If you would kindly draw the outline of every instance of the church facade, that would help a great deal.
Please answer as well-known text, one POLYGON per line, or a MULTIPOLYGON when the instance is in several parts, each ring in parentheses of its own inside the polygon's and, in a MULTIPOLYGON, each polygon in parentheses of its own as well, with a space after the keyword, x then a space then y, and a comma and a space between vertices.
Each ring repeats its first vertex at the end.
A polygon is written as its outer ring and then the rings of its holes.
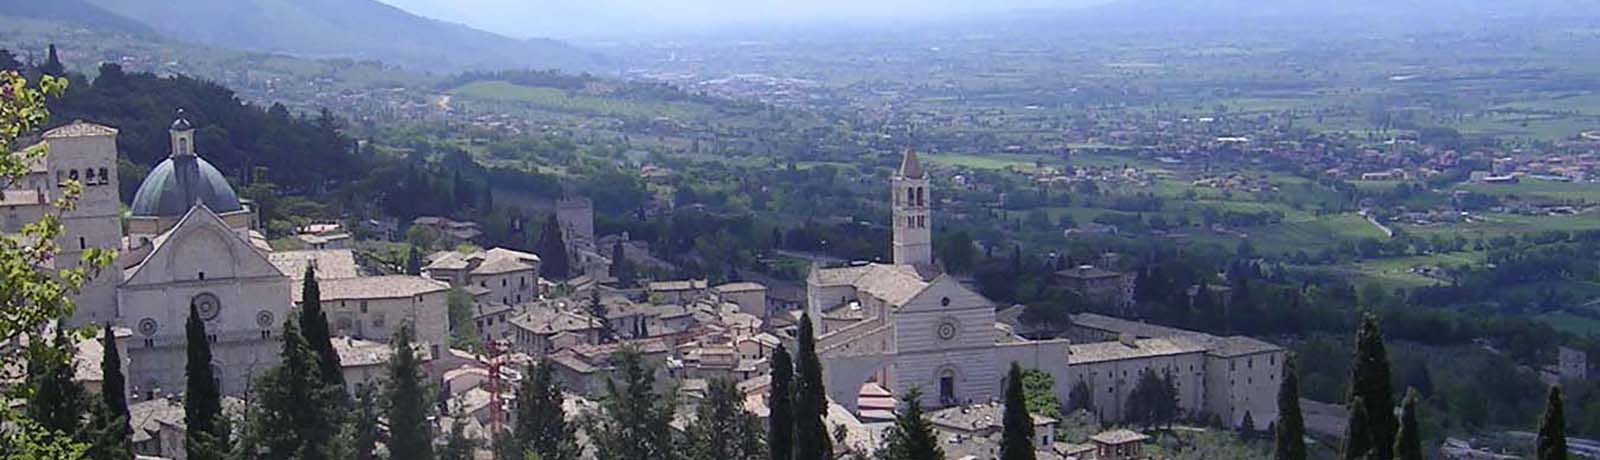
POLYGON ((1090 334, 1069 339, 1029 340, 1014 334, 1014 327, 997 321, 996 304, 937 270, 931 248, 931 192, 928 177, 913 151, 906 153, 892 181, 893 263, 814 269, 807 275, 805 308, 813 322, 831 400, 860 415, 893 407, 862 407, 861 396, 870 384, 897 396, 920 388, 925 407, 936 408, 997 401, 1003 394, 1005 372, 1012 362, 1053 375, 1060 400, 1068 402, 1071 390, 1080 381, 1090 388, 1097 414, 1104 422, 1122 421, 1126 398, 1145 369, 1172 375, 1179 394, 1179 407, 1188 415, 1213 414, 1235 426, 1248 418, 1261 430, 1277 420, 1275 393, 1284 349, 1245 337, 1225 338, 1107 318, 1090 334))

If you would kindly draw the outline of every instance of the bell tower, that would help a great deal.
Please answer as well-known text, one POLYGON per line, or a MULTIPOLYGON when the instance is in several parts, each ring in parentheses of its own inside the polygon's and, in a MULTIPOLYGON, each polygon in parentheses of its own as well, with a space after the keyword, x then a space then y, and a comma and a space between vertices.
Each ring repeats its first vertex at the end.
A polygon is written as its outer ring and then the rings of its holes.
POLYGON ((928 268, 933 264, 931 233, 929 181, 914 151, 908 149, 903 156, 901 165, 892 179, 892 198, 893 232, 892 255, 894 264, 928 268))

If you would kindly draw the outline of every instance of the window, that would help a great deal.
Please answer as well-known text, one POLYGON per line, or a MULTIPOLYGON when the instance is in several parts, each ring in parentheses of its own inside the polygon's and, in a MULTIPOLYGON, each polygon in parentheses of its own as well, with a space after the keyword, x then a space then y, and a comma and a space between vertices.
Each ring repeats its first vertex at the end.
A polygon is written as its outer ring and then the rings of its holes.
POLYGON ((90 168, 85 170, 85 181, 87 185, 94 185, 98 184, 97 177, 94 169, 90 168))
POLYGON ((361 313, 368 313, 369 305, 367 300, 361 300, 359 307, 361 313))
POLYGON ((86 249, 86 239, 83 237, 79 237, 78 240, 80 250, 86 249))
POLYGON ((56 173, 56 181, 58 186, 59 186, 65 183, 64 175, 64 171, 58 170, 56 173))
POLYGON ((69 171, 69 179, 73 181, 75 181, 79 180, 79 171, 75 169, 69 171))
POLYGON ((109 184, 109 177, 107 168, 101 167, 103 168, 99 168, 99 173, 101 184, 109 184))
POLYGON ((198 272, 197 277, 198 280, 205 280, 206 278, 205 272, 201 271, 202 272, 198 272))
POLYGON ((502 279, 502 287, 507 287, 508 285, 508 279, 502 279))

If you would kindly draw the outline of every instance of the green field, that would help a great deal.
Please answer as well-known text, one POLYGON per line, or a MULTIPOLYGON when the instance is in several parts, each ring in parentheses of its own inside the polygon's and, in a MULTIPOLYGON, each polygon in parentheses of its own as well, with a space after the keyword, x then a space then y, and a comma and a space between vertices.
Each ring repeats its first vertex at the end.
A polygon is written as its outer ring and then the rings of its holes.
POLYGON ((1049 163, 1051 157, 1044 155, 1005 154, 979 155, 944 153, 920 155, 925 161, 951 166, 978 169, 1001 170, 1007 169, 1024 170, 1030 170, 1035 169, 1039 162, 1049 163))
POLYGON ((1353 241, 1367 238, 1384 239, 1387 235, 1358 215, 1352 213, 1288 220, 1279 224, 1251 229, 1247 232, 1252 243, 1258 250, 1263 252, 1285 254, 1303 250, 1309 253, 1336 245, 1341 241, 1353 241))
POLYGON ((560 112, 655 119, 661 117, 677 120, 685 120, 710 114, 710 108, 690 103, 643 101, 603 97, 576 93, 554 88, 524 86, 502 81, 477 81, 450 90, 451 95, 464 98, 490 101, 527 103, 538 108, 560 112))
POLYGON ((1582 201, 1594 203, 1600 202, 1600 184, 1594 183, 1576 183, 1524 178, 1515 184, 1472 184, 1459 187, 1464 190, 1496 196, 1541 197, 1561 201, 1582 201))

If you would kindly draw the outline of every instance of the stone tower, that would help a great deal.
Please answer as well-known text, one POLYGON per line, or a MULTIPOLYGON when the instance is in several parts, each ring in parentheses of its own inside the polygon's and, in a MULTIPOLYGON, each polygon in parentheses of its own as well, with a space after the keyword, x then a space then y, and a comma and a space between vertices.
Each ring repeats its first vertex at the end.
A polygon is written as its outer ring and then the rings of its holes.
POLYGON ((909 265, 921 268, 931 267, 933 262, 931 232, 929 181, 914 151, 908 149, 904 155, 900 167, 892 179, 892 203, 893 225, 892 262, 898 265, 909 265))
MULTIPOLYGON (((49 193, 54 197, 64 193, 66 182, 75 181, 82 185, 82 192, 73 210, 63 212, 61 216, 65 231, 58 241, 60 251, 56 258, 60 267, 75 266, 88 249, 122 250, 121 206, 117 169, 116 129, 80 121, 75 122, 46 132, 42 138, 50 150, 46 161, 55 185, 49 193)), ((115 287, 122 281, 122 271, 114 265, 93 276, 74 298, 77 308, 69 324, 79 326, 114 320, 116 313, 115 287)))

